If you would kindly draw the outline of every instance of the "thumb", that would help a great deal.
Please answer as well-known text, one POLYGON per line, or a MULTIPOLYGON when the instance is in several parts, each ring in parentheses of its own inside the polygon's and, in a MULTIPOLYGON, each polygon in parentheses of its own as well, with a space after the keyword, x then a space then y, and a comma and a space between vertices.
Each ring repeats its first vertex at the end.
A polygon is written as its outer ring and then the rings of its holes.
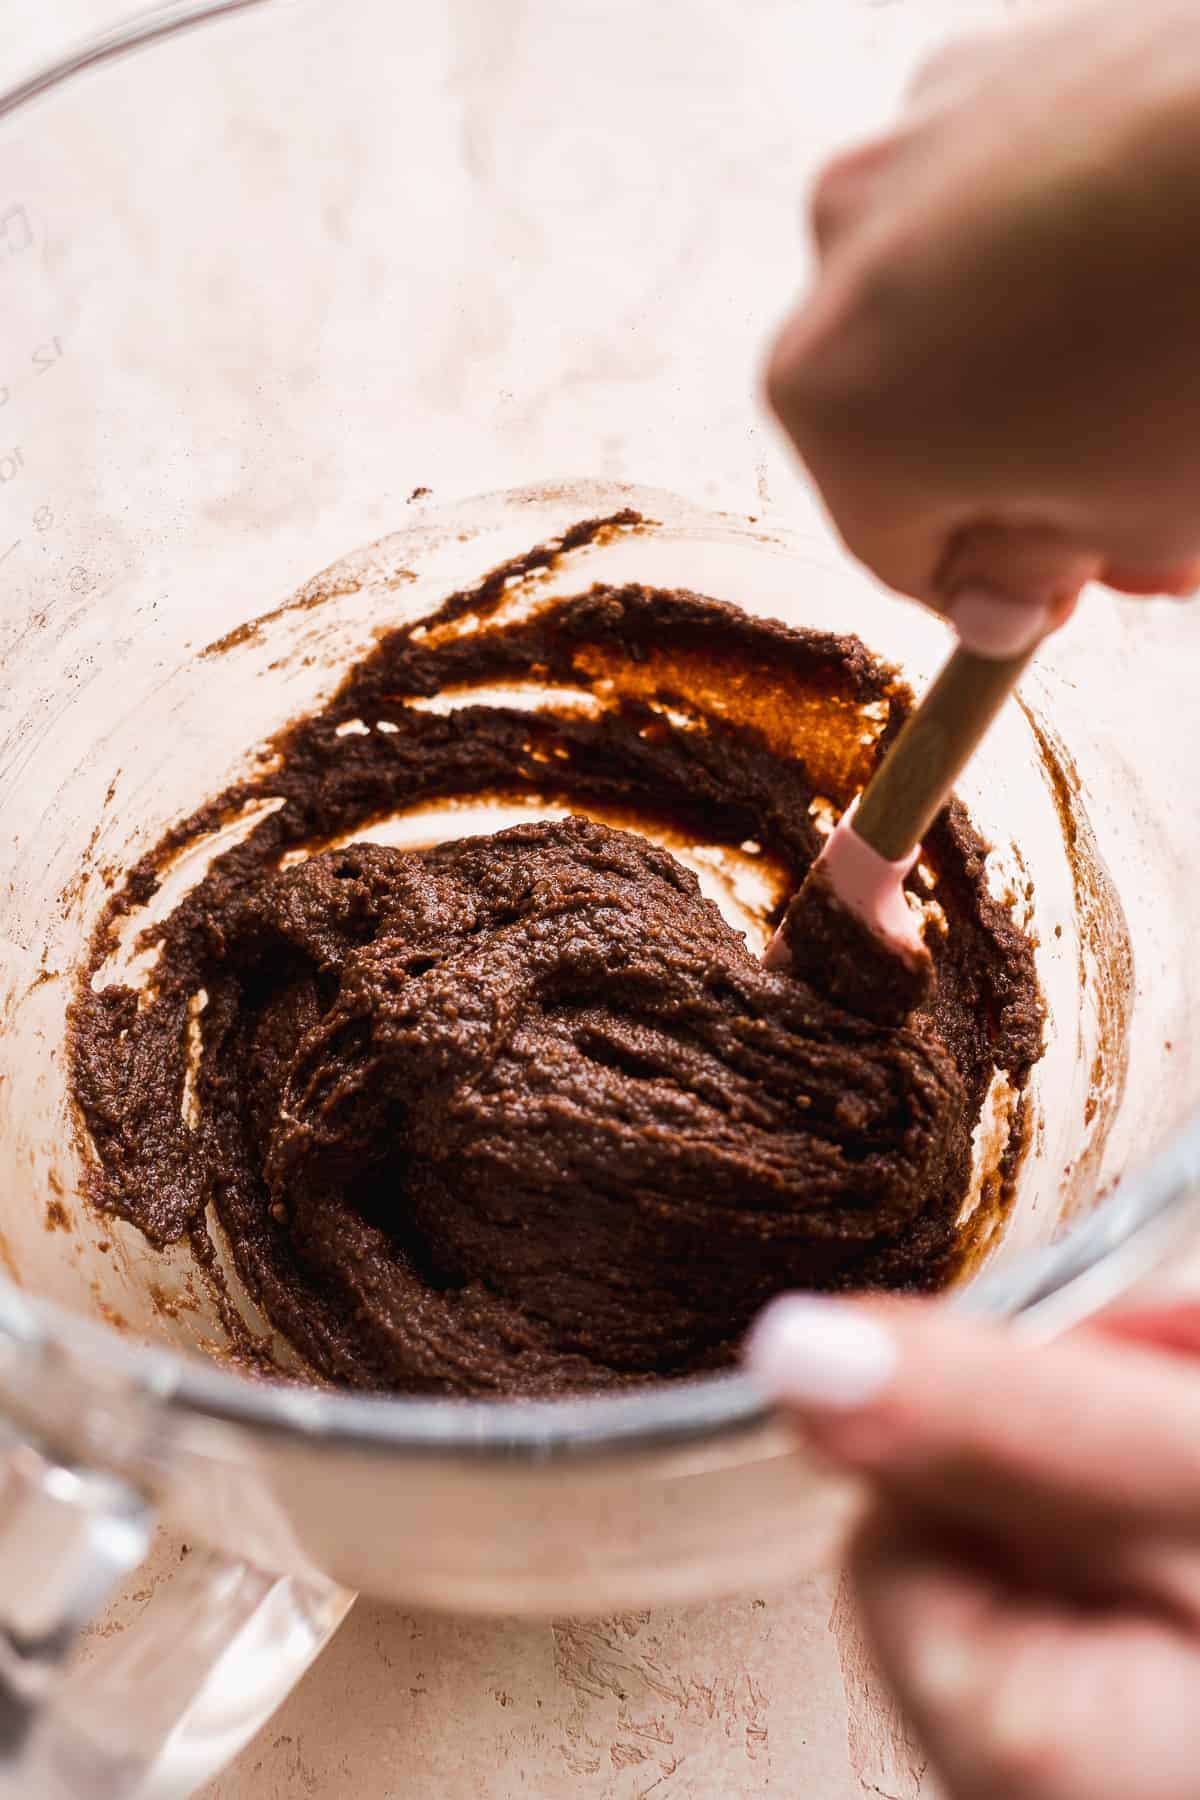
POLYGON ((939 604, 955 626, 962 643, 982 655, 1017 655, 1063 624, 1073 610, 1082 586, 1102 572, 1103 558, 1084 551, 1048 527, 989 525, 957 532, 945 552, 936 577, 939 604))
POLYGON ((775 1302, 760 1319, 747 1344, 748 1367, 764 1389, 785 1407, 804 1436, 833 1463, 866 1477, 883 1496, 971 1528, 1059 1537, 1076 1546, 1081 1532, 1108 1534, 1137 1529, 1200 1541, 1200 1375, 1181 1357, 1097 1331, 1082 1331, 1048 1346, 1025 1343, 1008 1328, 969 1320, 938 1302, 847 1302, 795 1295, 775 1302))

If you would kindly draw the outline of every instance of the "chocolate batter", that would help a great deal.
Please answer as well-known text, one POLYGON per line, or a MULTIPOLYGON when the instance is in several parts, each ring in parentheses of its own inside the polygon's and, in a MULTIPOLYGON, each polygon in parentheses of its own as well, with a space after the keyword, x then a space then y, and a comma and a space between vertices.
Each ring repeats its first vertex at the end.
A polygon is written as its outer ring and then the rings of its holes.
POLYGON ((438 798, 506 794, 638 821, 678 840, 754 846, 780 879, 773 924, 820 846, 819 816, 848 801, 905 715, 905 690, 855 639, 786 630, 693 594, 603 587, 504 619, 514 589, 603 530, 638 523, 623 516, 587 525, 503 568, 420 623, 391 632, 348 676, 330 705, 282 734, 271 774, 233 788, 174 831, 130 876, 98 933, 76 1000, 72 1039, 74 1092, 97 1155, 94 1198, 162 1245, 187 1235, 210 1256, 206 1208, 214 1207, 247 1287, 320 1375, 351 1386, 401 1391, 546 1394, 692 1372, 728 1363, 754 1310, 783 1286, 937 1288, 953 1274, 979 1107, 997 1067, 1020 1089, 1040 1050, 1041 1014, 1029 945, 985 888, 982 844, 954 804, 925 847, 946 928, 933 936, 937 989, 904 1026, 870 1022, 821 995, 819 977, 769 974, 673 855, 637 834, 579 815, 410 853, 346 839, 372 822, 438 798), (149 991, 91 984, 121 916, 147 899, 179 850, 264 797, 281 800, 150 935, 160 952, 149 991), (413 702, 513 679, 539 683, 540 708, 470 703, 439 713, 413 702), (591 690, 600 706, 555 701, 554 687, 591 690), (201 1050, 191 1089, 187 1071, 197 1023, 201 1050))

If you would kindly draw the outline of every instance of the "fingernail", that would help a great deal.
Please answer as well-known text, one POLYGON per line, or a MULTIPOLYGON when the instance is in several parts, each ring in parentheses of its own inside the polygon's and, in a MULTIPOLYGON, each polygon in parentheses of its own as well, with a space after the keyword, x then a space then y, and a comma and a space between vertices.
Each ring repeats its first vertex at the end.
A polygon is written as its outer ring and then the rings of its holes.
POLYGON ((879 1321, 854 1306, 807 1296, 786 1296, 772 1303, 754 1326, 747 1342, 746 1357, 751 1373, 774 1397, 800 1406, 835 1411, 850 1410, 872 1401, 887 1389, 897 1368, 898 1354, 894 1338, 879 1321))
POLYGON ((963 646, 977 655, 994 659, 1007 659, 1032 649, 1049 630, 1053 621, 1053 608, 1047 603, 1031 599, 1018 599, 998 590, 978 586, 961 589, 945 609, 963 646))

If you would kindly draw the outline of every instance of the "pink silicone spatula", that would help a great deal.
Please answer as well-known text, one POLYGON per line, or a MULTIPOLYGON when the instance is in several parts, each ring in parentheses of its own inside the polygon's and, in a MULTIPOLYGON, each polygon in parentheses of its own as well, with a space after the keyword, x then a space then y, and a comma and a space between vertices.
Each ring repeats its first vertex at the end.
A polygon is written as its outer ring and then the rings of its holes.
POLYGON ((917 914, 906 901, 903 883, 919 856, 921 840, 947 799, 956 780, 1019 679, 1036 648, 1036 641, 1012 655, 984 655, 960 642, 891 747, 858 800, 841 818, 795 896, 765 953, 767 967, 793 970, 847 1009, 882 1022, 898 1022, 920 1003, 933 971, 917 914))

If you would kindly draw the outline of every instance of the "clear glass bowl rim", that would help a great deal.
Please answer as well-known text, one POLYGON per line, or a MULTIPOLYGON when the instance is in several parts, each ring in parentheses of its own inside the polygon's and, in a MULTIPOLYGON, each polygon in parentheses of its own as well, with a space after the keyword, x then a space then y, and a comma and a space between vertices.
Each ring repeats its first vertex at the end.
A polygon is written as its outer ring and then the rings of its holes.
MULTIPOLYGON (((263 1432, 406 1455, 479 1456, 534 1461, 584 1454, 649 1451, 756 1430, 770 1417, 770 1403, 747 1375, 732 1374, 661 1385, 625 1394, 529 1402, 421 1400, 268 1384, 233 1374, 199 1358, 123 1340, 115 1330, 30 1296, 0 1276, 0 1336, 28 1352, 61 1350, 79 1368, 98 1367, 144 1396, 174 1410, 263 1432)), ((1200 1110, 1151 1162, 1127 1178, 1090 1214, 1052 1246, 1029 1252, 1007 1268, 986 1273, 947 1303, 976 1316, 1013 1319, 1034 1330, 1057 1330, 1102 1309, 1163 1263, 1186 1229, 1200 1200, 1200 1110)), ((86 70, 154 45, 193 27, 271 4, 273 0, 170 0, 87 38, 0 94, 0 120, 72 82, 86 70)))

